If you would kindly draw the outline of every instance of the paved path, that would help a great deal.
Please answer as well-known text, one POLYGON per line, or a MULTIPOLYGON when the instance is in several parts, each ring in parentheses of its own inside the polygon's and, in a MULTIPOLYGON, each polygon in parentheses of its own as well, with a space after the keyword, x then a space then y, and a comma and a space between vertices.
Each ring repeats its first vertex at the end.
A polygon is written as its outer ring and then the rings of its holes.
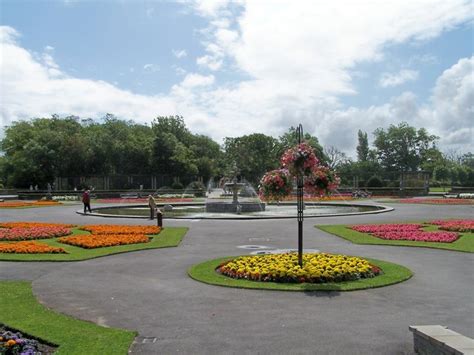
MULTIPOLYGON (((255 354, 412 354, 412 337, 407 326, 415 324, 441 324, 470 337, 474 337, 474 279, 473 274, 474 258, 472 254, 423 248, 356 245, 312 227, 316 224, 421 221, 442 218, 473 218, 473 206, 440 206, 392 204, 396 211, 375 215, 305 219, 305 248, 377 258, 408 266, 415 274, 413 278, 400 284, 378 289, 343 293, 333 292, 298 293, 233 289, 202 284, 189 278, 185 272, 191 265, 211 258, 244 253, 237 245, 255 244, 278 248, 296 248, 296 221, 290 220, 235 221, 164 221, 169 226, 189 226, 190 230, 179 247, 135 252, 80 262, 58 263, 36 263, 0 262, 0 279, 32 279, 34 293, 42 303, 58 311, 103 325, 137 330, 141 336, 156 337, 155 343, 136 344, 131 348, 134 354, 255 354)), ((151 221, 86 217, 73 213, 81 206, 45 208, 1 211, 0 221, 43 221, 77 223, 151 224, 151 221)))

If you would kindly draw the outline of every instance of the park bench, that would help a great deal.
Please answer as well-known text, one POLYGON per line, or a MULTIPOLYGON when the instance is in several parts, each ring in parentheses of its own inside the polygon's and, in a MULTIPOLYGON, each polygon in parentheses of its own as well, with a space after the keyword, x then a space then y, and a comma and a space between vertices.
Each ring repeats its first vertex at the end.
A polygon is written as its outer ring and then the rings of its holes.
POLYGON ((121 193, 120 196, 121 198, 126 199, 135 199, 140 197, 140 195, 138 193, 134 192, 131 192, 127 193, 121 193))
POLYGON ((413 333, 414 339, 414 349, 415 353, 423 355, 447 355, 474 354, 474 340, 447 328, 447 327, 439 325, 417 325, 413 326, 409 326, 409 330, 413 333))

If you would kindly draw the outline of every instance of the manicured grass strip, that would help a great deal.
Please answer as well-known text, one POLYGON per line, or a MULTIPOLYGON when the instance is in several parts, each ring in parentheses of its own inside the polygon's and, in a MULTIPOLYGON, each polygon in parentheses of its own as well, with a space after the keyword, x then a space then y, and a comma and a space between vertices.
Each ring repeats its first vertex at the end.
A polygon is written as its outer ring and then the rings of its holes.
POLYGON ((126 354, 137 333, 132 331, 102 327, 89 322, 78 320, 51 310, 38 303, 32 292, 30 282, 20 281, 1 281, 0 286, 0 322, 27 334, 44 340, 59 346, 55 354, 81 355, 86 354, 91 355, 96 354, 100 355, 109 354, 126 354))
POLYGON ((333 283, 314 284, 308 283, 300 283, 302 284, 290 283, 261 282, 230 278, 222 275, 215 271, 218 266, 225 261, 236 258, 237 256, 232 257, 227 257, 211 260, 192 266, 188 271, 189 276, 198 281, 209 284, 228 287, 254 289, 285 291, 350 291, 373 288, 382 287, 401 282, 410 278, 413 274, 408 268, 389 262, 373 259, 363 258, 382 269, 384 274, 371 278, 358 280, 333 283))
MULTIPOLYGON (((372 236, 369 234, 360 232, 350 229, 350 226, 342 225, 320 225, 316 227, 326 232, 348 240, 355 244, 384 245, 400 246, 421 247, 441 249, 465 252, 474 252, 474 233, 462 233, 460 237, 455 241, 451 243, 428 242, 401 240, 386 240, 372 236)), ((434 231, 439 229, 433 225, 423 229, 429 231, 434 231)))
MULTIPOLYGON (((76 261, 94 258, 115 254, 148 249, 174 247, 178 246, 189 228, 181 227, 166 227, 157 235, 151 236, 152 240, 147 243, 142 243, 116 246, 91 249, 86 249, 57 242, 57 238, 47 239, 42 239, 37 241, 56 247, 61 247, 69 254, 12 254, 0 253, 0 260, 17 261, 76 261)), ((89 232, 73 229, 73 235, 84 234, 89 234, 89 232)))

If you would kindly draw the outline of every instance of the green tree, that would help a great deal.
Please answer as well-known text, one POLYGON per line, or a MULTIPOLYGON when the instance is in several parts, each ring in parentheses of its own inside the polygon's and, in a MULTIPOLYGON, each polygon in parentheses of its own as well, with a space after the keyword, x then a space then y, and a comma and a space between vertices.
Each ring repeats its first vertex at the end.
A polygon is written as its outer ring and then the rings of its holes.
POLYGON ((224 143, 225 160, 228 164, 228 169, 235 163, 242 177, 255 184, 259 182, 260 178, 264 175, 266 171, 274 169, 279 166, 280 148, 280 144, 276 138, 257 133, 235 138, 225 138, 224 143))
POLYGON ((223 169, 223 153, 218 143, 217 143, 207 136, 201 135, 193 135, 191 138, 191 144, 189 147, 194 157, 195 163, 198 169, 198 175, 203 177, 204 181, 208 181, 211 178, 220 174, 223 169))
MULTIPOLYGON (((277 155, 281 156, 284 152, 286 150, 294 146, 298 143, 296 135, 296 128, 292 126, 286 133, 279 137, 280 145, 280 149, 277 155)), ((313 147, 316 156, 322 163, 327 164, 328 160, 324 152, 323 148, 320 144, 318 138, 308 133, 304 133, 303 140, 313 147)))
POLYGON ((177 115, 175 116, 159 116, 154 119, 152 123, 152 128, 155 134, 162 133, 169 133, 175 136, 178 140, 184 144, 189 145, 190 143, 189 141, 192 135, 187 128, 182 116, 177 115))
POLYGON ((174 176, 185 177, 195 175, 198 173, 198 169, 193 160, 192 151, 177 139, 172 133, 163 132, 156 135, 153 143, 152 152, 152 172, 159 174, 166 174, 174 176))
POLYGON ((434 168, 434 174, 433 172, 434 179, 442 183, 444 183, 449 180, 450 174, 450 169, 445 165, 439 165, 434 168))
POLYGON ((387 131, 382 128, 378 128, 374 133, 375 139, 374 144, 376 148, 377 157, 384 168, 389 171, 416 171, 421 167, 422 163, 426 161, 426 156, 428 151, 435 148, 435 142, 439 138, 433 135, 429 135, 425 129, 421 128, 417 130, 413 127, 409 126, 406 122, 402 122, 397 126, 391 125, 387 131))
POLYGON ((356 149, 357 151, 357 155, 358 161, 362 162, 363 161, 367 161, 369 157, 369 146, 368 142, 367 133, 360 130, 358 132, 358 145, 356 149))

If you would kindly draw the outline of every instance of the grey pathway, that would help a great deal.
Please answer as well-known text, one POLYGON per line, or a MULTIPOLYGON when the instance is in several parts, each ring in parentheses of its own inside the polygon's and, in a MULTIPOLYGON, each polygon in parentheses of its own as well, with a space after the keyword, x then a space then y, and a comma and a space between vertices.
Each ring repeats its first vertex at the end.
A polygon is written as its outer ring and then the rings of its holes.
MULTIPOLYGON (((103 325, 137 330, 141 336, 157 338, 154 343, 135 344, 130 351, 137 354, 256 354, 412 354, 412 339, 407 326, 414 324, 441 324, 470 337, 474 337, 474 279, 472 271, 474 258, 472 254, 422 248, 356 245, 313 228, 315 224, 418 221, 442 218, 473 218, 473 206, 439 206, 388 204, 397 210, 377 215, 305 219, 305 247, 331 252, 373 257, 402 264, 414 271, 415 276, 406 282, 384 288, 344 293, 333 292, 298 293, 234 289, 212 286, 193 281, 185 272, 191 265, 211 258, 246 253, 238 245, 255 244, 278 248, 296 248, 296 222, 292 220, 238 221, 164 221, 169 226, 189 226, 190 230, 179 247, 135 252, 74 263, 26 263, 0 262, 0 279, 32 279, 34 292, 42 303, 58 311, 103 325)), ((151 224, 144 220, 110 219, 79 216, 74 213, 78 206, 0 211, 0 221, 27 220, 79 223, 151 224)))

